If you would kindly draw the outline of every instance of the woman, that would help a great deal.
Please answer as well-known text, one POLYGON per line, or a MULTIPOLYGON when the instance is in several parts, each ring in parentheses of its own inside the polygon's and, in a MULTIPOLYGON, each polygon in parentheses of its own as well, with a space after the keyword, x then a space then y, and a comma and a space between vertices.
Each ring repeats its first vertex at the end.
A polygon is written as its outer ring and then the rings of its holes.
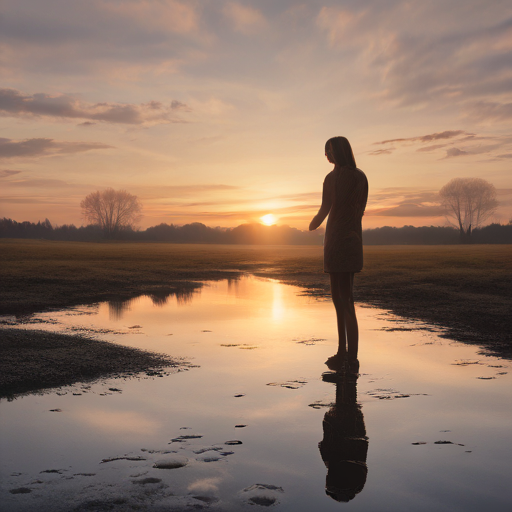
POLYGON ((326 363, 331 369, 340 370, 347 360, 351 371, 357 372, 359 367, 357 358, 358 348, 358 327, 353 298, 353 287, 354 273, 361 271, 363 264, 362 235, 362 218, 366 206, 368 193, 368 183, 365 174, 357 168, 351 146, 346 137, 335 137, 328 140, 325 146, 325 154, 329 162, 334 164, 334 169, 324 178, 322 204, 319 211, 310 223, 309 231, 317 229, 328 215, 324 244, 324 272, 330 274, 332 300, 336 309, 339 341, 339 346, 337 354, 328 359, 326 363))

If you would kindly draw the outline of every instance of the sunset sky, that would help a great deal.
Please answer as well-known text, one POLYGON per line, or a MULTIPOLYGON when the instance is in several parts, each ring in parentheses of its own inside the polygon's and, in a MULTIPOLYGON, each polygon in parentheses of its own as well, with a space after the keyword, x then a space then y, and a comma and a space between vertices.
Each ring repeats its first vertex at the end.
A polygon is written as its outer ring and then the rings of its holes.
POLYGON ((512 2, 493 0, 375 0, 319 1, 259 0, 247 1, 199 0, 2 0, 0 20, 0 217, 34 221, 49 219, 54 224, 83 224, 79 202, 90 192, 111 187, 138 195, 143 205, 142 228, 163 222, 178 224, 201 222, 210 226, 230 227, 255 220, 272 213, 278 222, 305 230, 320 204, 322 180, 332 167, 324 157, 324 142, 334 135, 344 135, 351 141, 358 165, 367 175, 371 190, 363 227, 447 224, 436 201, 438 190, 453 177, 483 177, 497 187, 500 204, 494 221, 506 223, 512 216, 512 2))

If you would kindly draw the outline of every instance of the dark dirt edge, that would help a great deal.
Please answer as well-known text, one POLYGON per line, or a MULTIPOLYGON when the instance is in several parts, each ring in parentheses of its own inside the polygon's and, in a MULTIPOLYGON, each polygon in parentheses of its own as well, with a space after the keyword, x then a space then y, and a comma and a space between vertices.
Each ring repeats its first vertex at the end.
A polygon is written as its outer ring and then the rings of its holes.
POLYGON ((0 351, 0 399, 12 400, 21 395, 39 393, 53 389, 76 384, 89 384, 105 379, 152 377, 159 377, 187 369, 192 365, 188 362, 165 355, 124 346, 113 343, 79 335, 69 335, 45 331, 10 328, 1 328, 0 351))
MULTIPOLYGON (((356 283, 355 290, 355 300, 368 306, 381 308, 406 319, 417 320, 427 323, 442 331, 439 336, 480 347, 482 354, 508 359, 512 359, 512 349, 508 333, 508 319, 502 319, 502 325, 490 327, 483 324, 480 329, 467 324, 463 319, 468 315, 463 306, 451 305, 450 310, 440 314, 435 308, 426 307, 432 297, 424 296, 403 297, 403 293, 361 286, 356 283)), ((39 304, 25 304, 23 308, 15 307, 3 308, 4 315, 10 313, 21 317, 45 311, 59 310, 64 308, 110 300, 125 301, 143 295, 167 296, 196 291, 205 285, 207 281, 216 281, 226 279, 237 279, 245 275, 251 274, 257 277, 277 279, 283 283, 302 288, 304 294, 312 297, 330 299, 330 291, 327 276, 322 274, 286 274, 276 269, 272 271, 262 271, 258 268, 224 272, 203 272, 199 275, 188 275, 182 280, 176 279, 171 283, 159 286, 134 284, 122 294, 105 291, 78 297, 74 295, 68 296, 54 295, 52 304, 46 308, 39 304)), ((47 388, 51 388, 108 377, 127 376, 132 371, 122 364, 114 370, 104 371, 94 376, 63 379, 57 382, 39 382, 34 378, 17 388, 4 388, 0 380, 0 398, 28 392, 36 392, 47 388)), ((158 363, 153 367, 148 360, 147 365, 142 365, 136 373, 141 373, 166 366, 158 363)), ((48 334, 44 331, 30 331, 33 337, 41 340, 48 334)), ((72 336, 76 341, 91 342, 88 337, 72 336)), ((0 333, 4 333, 8 329, 2 328, 0 333)), ((12 331, 23 332, 19 328, 12 331)), ((58 337, 67 335, 53 334, 58 337)))

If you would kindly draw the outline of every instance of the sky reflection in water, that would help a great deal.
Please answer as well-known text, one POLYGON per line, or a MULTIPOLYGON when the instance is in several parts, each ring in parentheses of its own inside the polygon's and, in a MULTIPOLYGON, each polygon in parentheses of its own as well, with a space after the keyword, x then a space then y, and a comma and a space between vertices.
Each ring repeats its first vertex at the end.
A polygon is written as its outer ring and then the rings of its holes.
POLYGON ((337 510, 341 507, 365 511, 438 511, 508 510, 512 503, 508 486, 512 450, 509 440, 512 418, 510 403, 512 391, 508 362, 478 354, 475 348, 445 340, 427 330, 403 330, 429 326, 406 322, 383 311, 359 307, 361 376, 355 381, 333 383, 322 380, 325 359, 335 352, 335 315, 331 303, 300 296, 299 289, 268 280, 247 278, 211 283, 201 289, 173 297, 147 297, 37 316, 59 320, 59 324, 37 324, 48 329, 110 329, 123 334, 103 334, 104 339, 185 358, 200 367, 165 377, 98 382, 89 388, 80 385, 39 396, 29 396, 1 404, 2 500, 9 510, 27 510, 52 504, 52 510, 66 510, 93 500, 122 509, 137 504, 148 510, 185 509, 203 504, 211 510, 242 510, 273 503, 282 511, 337 510), (154 469, 155 461, 173 459, 186 466, 173 469, 154 469), (29 488, 31 493, 11 494, 10 489, 29 488), (145 460, 108 460, 123 457, 145 460), (238 439, 242 444, 224 444, 238 439))

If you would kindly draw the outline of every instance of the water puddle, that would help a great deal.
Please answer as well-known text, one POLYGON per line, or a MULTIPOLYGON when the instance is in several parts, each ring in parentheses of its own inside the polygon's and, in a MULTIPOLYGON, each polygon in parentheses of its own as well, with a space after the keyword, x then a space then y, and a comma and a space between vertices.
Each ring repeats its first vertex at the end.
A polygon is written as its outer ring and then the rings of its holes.
POLYGON ((167 376, 109 380, 63 388, 0 403, 2 511, 196 510, 233 511, 263 509, 270 506, 283 511, 339 510, 340 506, 363 511, 452 511, 509 510, 512 503, 509 491, 512 415, 510 404, 512 392, 509 362, 480 354, 476 348, 440 338, 435 328, 400 319, 382 310, 357 307, 361 333, 359 378, 336 379, 325 373, 324 361, 336 351, 335 320, 332 304, 303 296, 300 289, 273 281, 250 277, 211 283, 184 296, 164 298, 142 297, 126 302, 105 303, 38 315, 18 327, 87 334, 117 343, 185 358, 198 367, 167 376))

